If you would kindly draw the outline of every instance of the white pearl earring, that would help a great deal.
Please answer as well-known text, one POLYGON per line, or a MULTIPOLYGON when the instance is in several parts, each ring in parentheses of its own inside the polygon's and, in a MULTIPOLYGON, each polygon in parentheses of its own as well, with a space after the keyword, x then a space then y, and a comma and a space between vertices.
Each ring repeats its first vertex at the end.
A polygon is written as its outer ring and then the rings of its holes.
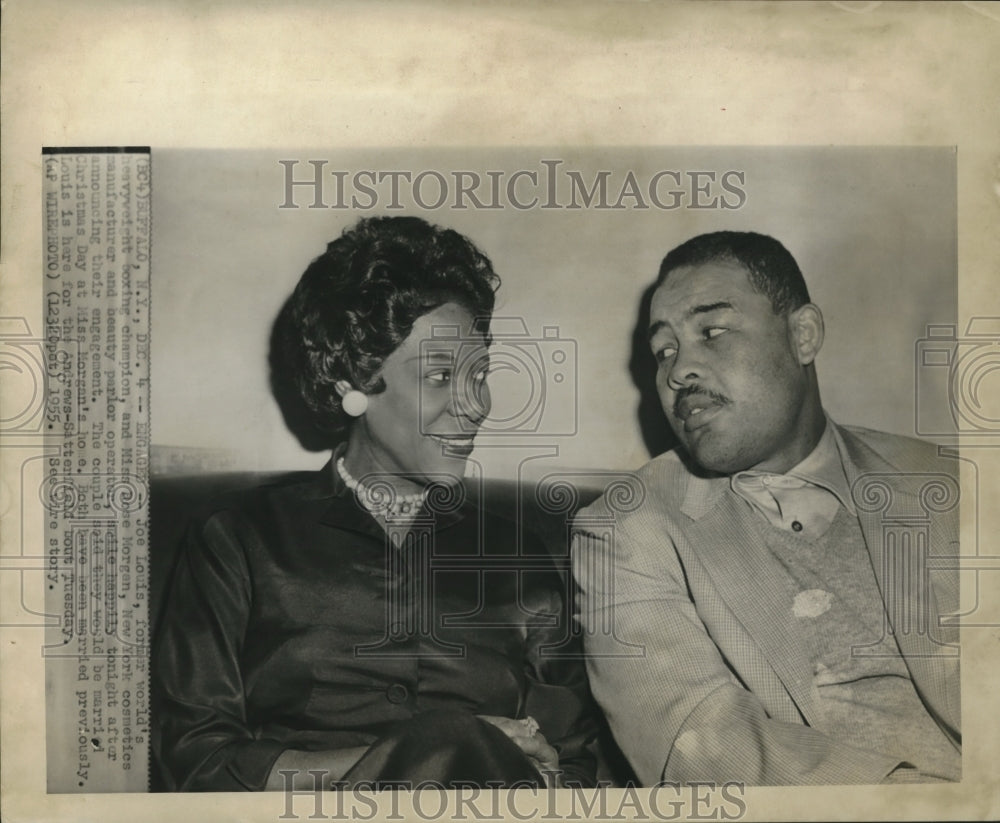
POLYGON ((342 398, 342 406, 345 413, 352 417, 359 417, 366 412, 368 405, 368 396, 358 390, 352 389, 344 394, 342 398))

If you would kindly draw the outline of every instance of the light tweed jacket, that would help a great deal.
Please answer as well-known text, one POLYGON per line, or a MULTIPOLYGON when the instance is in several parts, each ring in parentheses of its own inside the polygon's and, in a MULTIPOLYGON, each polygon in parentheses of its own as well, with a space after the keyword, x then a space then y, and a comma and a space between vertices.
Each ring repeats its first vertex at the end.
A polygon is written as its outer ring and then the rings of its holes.
MULTIPOLYGON (((573 571, 581 590, 579 618, 584 630, 591 685, 618 742, 642 782, 738 781, 761 785, 880 782, 901 761, 819 732, 818 701, 808 654, 798 644, 790 613, 776 607, 779 589, 770 553, 749 523, 750 507, 730 489, 729 478, 696 477, 673 451, 651 461, 636 474, 646 496, 640 506, 621 506, 610 493, 579 513, 574 526, 573 571)), ((916 440, 868 430, 835 426, 835 433, 876 577, 887 606, 888 621, 924 705, 956 746, 960 746, 958 627, 941 617, 958 611, 958 508, 957 460, 938 456, 937 447, 916 440)))

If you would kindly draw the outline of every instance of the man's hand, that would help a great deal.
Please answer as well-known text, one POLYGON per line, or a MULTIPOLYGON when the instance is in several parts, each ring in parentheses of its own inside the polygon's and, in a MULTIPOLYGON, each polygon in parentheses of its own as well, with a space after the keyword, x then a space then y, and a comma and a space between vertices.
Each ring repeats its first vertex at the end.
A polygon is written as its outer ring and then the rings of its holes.
POLYGON ((557 788, 560 784, 558 754, 538 729, 538 723, 532 718, 516 719, 497 716, 477 715, 480 719, 495 726, 507 735, 522 751, 530 759, 545 781, 547 788, 554 777, 557 788))

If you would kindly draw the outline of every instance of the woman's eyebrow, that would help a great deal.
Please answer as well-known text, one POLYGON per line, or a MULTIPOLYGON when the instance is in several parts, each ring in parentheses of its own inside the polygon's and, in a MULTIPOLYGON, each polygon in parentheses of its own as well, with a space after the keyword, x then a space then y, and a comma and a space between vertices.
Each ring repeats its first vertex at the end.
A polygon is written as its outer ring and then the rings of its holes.
POLYGON ((454 352, 437 348, 424 351, 413 355, 405 359, 403 362, 409 362, 418 361, 432 365, 453 365, 456 361, 456 356, 454 352))

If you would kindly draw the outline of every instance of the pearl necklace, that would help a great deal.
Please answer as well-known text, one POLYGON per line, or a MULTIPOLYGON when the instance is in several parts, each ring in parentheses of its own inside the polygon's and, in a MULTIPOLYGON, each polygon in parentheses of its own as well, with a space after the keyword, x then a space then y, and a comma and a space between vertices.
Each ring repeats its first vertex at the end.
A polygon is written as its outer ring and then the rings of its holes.
POLYGON ((387 492, 380 489, 373 491, 363 483, 355 479, 346 468, 344 458, 340 457, 336 463, 337 472, 348 488, 353 491, 358 502, 373 516, 389 519, 401 516, 413 515, 425 501, 427 491, 423 490, 417 493, 399 496, 390 488, 387 492))

